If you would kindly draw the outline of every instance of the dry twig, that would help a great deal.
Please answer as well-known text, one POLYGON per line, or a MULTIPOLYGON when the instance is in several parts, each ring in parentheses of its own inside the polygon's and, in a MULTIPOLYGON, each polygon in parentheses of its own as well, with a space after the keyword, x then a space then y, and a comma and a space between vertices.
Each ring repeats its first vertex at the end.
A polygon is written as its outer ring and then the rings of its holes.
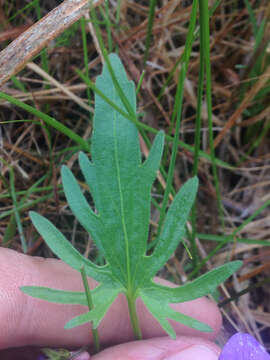
MULTIPOLYGON (((0 86, 7 81, 14 75, 20 71, 31 58, 42 50, 52 40, 84 15, 87 10, 89 10, 89 0, 65 0, 62 4, 55 8, 40 20, 24 32, 0 53, 0 86)), ((103 0, 94 0, 90 3, 94 6, 99 5, 103 0)))

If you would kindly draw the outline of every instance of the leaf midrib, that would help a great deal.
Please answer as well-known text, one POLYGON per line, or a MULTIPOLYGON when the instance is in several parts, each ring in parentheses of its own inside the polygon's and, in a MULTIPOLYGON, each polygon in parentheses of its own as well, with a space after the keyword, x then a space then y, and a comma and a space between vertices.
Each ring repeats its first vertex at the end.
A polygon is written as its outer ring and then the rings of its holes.
POLYGON ((126 251, 127 281, 127 291, 129 292, 131 289, 131 283, 130 264, 129 243, 128 238, 125 220, 124 211, 123 197, 121 183, 121 179, 119 162, 118 151, 117 141, 116 130, 116 120, 117 122, 115 110, 113 113, 113 128, 114 146, 115 150, 114 153, 116 168, 119 193, 120 201, 120 209, 121 221, 124 235, 125 247, 126 251))

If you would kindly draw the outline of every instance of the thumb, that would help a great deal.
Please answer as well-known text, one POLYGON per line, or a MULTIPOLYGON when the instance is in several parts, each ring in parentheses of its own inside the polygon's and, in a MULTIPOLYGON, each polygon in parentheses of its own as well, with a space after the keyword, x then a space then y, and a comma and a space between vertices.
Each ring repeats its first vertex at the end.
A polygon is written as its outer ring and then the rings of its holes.
POLYGON ((202 360, 200 359, 209 360, 218 360, 218 354, 212 349, 211 348, 201 344, 202 345, 194 345, 187 348, 181 351, 171 355, 165 357, 164 360, 202 360))
POLYGON ((218 360, 220 349, 214 343, 201 338, 178 336, 176 340, 173 340, 167 337, 154 338, 145 340, 129 342, 108 348, 107 349, 92 357, 91 360, 109 360, 113 359, 122 360, 132 359, 149 360, 218 360))

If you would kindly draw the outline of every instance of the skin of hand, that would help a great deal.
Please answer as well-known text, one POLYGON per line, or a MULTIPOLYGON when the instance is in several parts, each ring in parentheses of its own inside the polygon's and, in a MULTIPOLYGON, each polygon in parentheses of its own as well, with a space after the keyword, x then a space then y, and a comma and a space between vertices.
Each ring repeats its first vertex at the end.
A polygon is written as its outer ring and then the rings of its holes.
MULTIPOLYGON (((90 333, 89 325, 85 325, 69 330, 65 330, 64 326, 67 321, 81 313, 85 312, 85 308, 81 306, 55 304, 32 298, 22 293, 18 288, 24 285, 30 285, 43 286, 66 290, 83 291, 80 274, 59 260, 27 256, 8 249, 0 248, 0 360, 19 360, 38 359, 34 355, 34 347, 56 347, 77 348, 89 343, 90 333)), ((199 359, 210 360, 217 360, 220 350, 213 342, 221 326, 221 315, 216 305, 205 297, 188 302, 170 305, 176 310, 208 324, 214 331, 210 333, 201 333, 174 321, 170 321, 177 334, 177 340, 171 340, 139 299, 137 303, 138 316, 144 340, 140 341, 134 341, 132 330, 129 320, 127 305, 124 296, 119 296, 108 311, 99 328, 100 341, 103 351, 96 355, 83 354, 78 360, 138 360, 195 360, 199 359)), ((89 278, 89 284, 91 288, 96 286, 95 282, 89 278)), ((155 279, 161 283, 173 286, 165 280, 155 279)))

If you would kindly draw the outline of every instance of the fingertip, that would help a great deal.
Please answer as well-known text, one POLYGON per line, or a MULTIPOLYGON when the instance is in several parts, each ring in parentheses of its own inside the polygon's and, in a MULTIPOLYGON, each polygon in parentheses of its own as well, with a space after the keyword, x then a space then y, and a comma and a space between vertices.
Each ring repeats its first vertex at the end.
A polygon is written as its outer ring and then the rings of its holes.
POLYGON ((74 360, 90 360, 90 354, 88 352, 84 352, 82 353, 75 358, 74 360))
POLYGON ((165 357, 163 360, 202 360, 200 359, 209 360, 218 360, 218 354, 211 348, 204 345, 195 345, 185 349, 180 352, 175 353, 165 357))
POLYGON ((152 360, 217 360, 219 355, 220 350, 213 342, 200 338, 180 336, 175 340, 173 340, 168 337, 163 337, 145 340, 131 342, 107 348, 91 358, 93 360, 104 360, 119 359, 124 360, 129 359, 152 360))

